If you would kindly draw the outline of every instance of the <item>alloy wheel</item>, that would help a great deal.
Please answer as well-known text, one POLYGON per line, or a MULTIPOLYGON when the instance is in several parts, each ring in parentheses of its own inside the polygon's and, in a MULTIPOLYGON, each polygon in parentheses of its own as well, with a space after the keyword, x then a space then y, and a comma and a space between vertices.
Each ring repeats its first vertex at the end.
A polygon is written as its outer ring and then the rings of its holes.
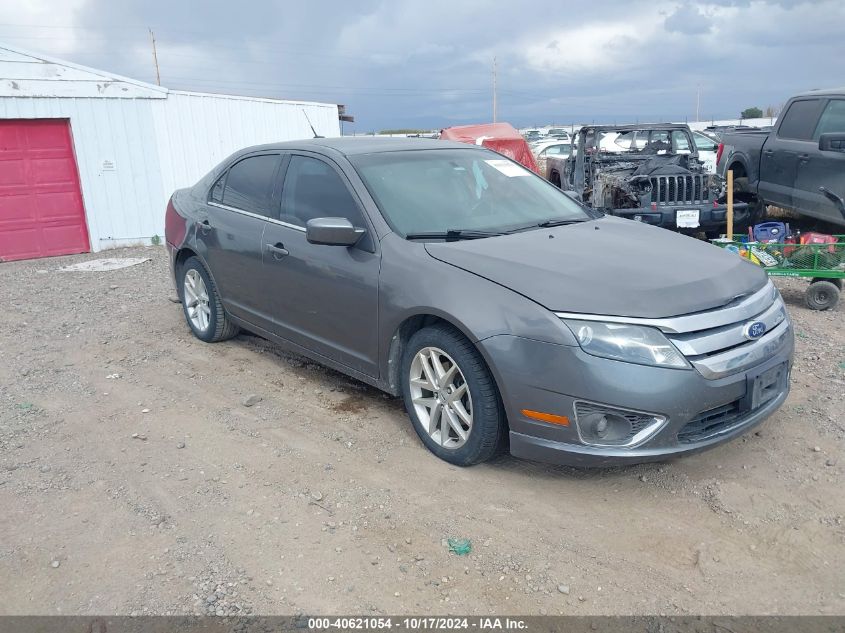
POLYGON ((410 392, 417 419, 431 439, 441 446, 448 449, 457 449, 465 444, 472 429, 473 416, 472 401, 467 382, 457 363, 441 349, 434 347, 424 347, 417 352, 411 364, 409 380, 410 392))
POLYGON ((188 317, 193 326, 199 331, 204 332, 209 327, 211 312, 209 304, 209 294, 205 283, 198 270, 191 268, 185 275, 183 288, 185 305, 188 317))

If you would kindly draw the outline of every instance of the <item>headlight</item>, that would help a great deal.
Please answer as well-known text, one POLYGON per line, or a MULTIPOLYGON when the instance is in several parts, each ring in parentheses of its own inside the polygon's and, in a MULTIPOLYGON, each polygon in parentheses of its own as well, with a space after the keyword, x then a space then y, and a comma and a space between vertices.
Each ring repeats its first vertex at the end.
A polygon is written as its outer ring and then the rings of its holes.
POLYGON ((562 319, 573 333, 582 349, 589 354, 600 357, 645 365, 676 368, 689 368, 690 366, 684 357, 660 331, 651 327, 619 323, 609 323, 562 319))

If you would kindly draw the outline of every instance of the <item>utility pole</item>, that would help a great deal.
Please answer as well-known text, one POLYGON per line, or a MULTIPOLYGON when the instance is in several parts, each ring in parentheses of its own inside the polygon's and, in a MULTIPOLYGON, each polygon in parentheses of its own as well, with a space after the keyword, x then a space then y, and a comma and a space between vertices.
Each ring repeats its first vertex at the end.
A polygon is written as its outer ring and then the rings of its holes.
POLYGON ((152 51, 156 74, 157 85, 161 85, 160 77, 160 73, 158 61, 157 57, 156 44, 154 34, 151 28, 148 28, 150 36, 152 47, 152 51))
POLYGON ((497 123, 497 60, 494 55, 493 62, 493 66, 492 79, 493 83, 492 104, 492 119, 493 123, 497 123))
POLYGON ((701 119, 699 118, 700 106, 700 84, 698 84, 697 89, 696 110, 696 114, 695 121, 697 122, 701 119))

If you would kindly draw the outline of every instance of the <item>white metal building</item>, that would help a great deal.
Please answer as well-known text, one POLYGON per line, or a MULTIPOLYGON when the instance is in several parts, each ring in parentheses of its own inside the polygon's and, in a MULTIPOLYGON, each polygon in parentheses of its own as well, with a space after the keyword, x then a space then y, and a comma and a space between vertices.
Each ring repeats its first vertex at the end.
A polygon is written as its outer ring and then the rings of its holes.
POLYGON ((0 44, 0 261, 100 250, 131 244, 145 244, 164 233, 164 211, 172 190, 191 185, 232 152, 249 145, 312 137, 308 118, 320 136, 340 136, 337 105, 175 91, 0 44))

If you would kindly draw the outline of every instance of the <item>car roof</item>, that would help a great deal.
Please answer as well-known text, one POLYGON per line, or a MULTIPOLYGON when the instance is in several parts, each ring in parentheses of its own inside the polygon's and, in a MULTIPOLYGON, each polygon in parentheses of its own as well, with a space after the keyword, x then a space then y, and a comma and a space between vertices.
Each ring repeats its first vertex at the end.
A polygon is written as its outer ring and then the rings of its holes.
POLYGON ((426 138, 404 138, 363 136, 355 137, 318 138, 282 142, 246 148, 242 152, 274 149, 283 150, 307 150, 325 154, 328 150, 348 156, 398 151, 437 149, 468 149, 476 146, 457 142, 426 138))
POLYGON ((840 88, 820 89, 816 89, 797 94, 796 97, 819 96, 845 96, 845 86, 840 88))

